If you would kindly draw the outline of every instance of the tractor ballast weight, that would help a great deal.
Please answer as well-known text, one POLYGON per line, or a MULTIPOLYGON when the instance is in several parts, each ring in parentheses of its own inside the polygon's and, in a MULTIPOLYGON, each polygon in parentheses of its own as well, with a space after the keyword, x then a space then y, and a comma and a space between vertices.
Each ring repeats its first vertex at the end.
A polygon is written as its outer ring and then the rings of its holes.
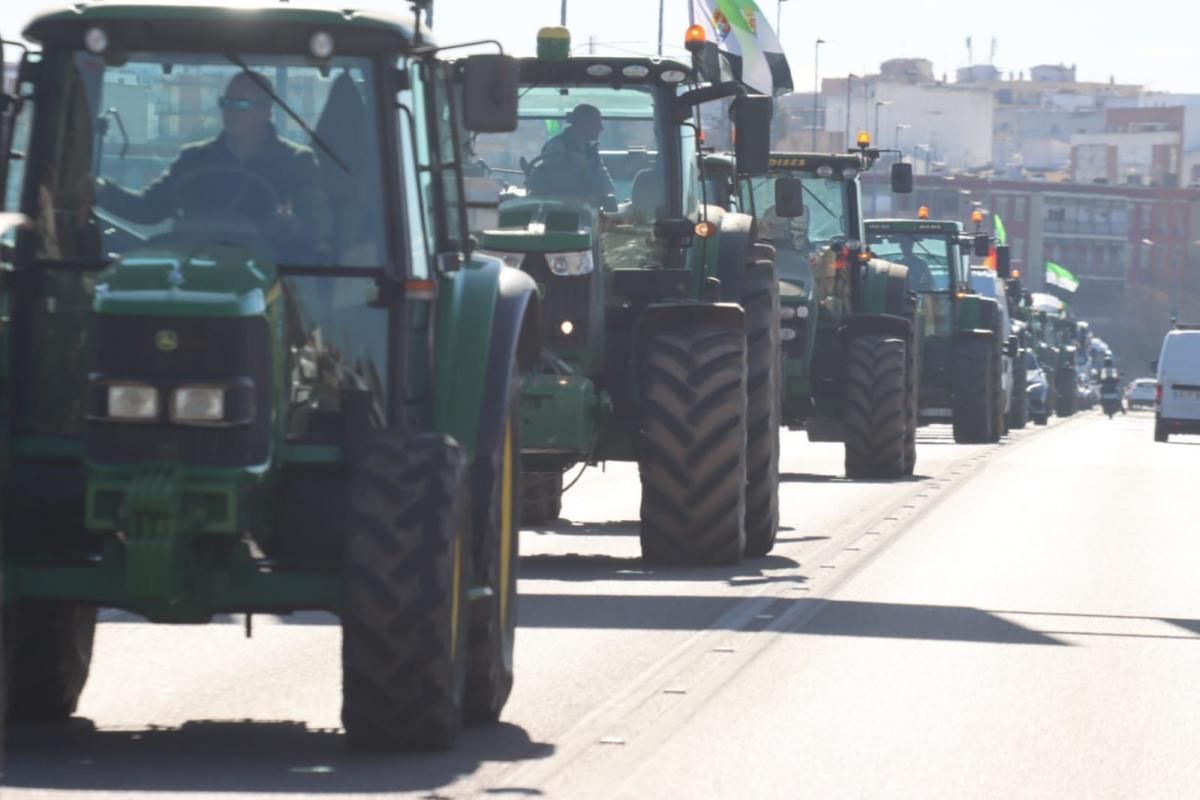
POLYGON ((37 17, 25 33, 42 51, 21 63, 18 79, 36 99, 6 117, 0 140, 10 141, 15 117, 27 123, 19 208, 32 222, 17 234, 3 288, 13 315, 3 337, 5 433, 4 644, 11 671, 9 718, 57 720, 72 714, 88 674, 97 607, 115 607, 164 623, 203 623, 222 613, 271 614, 323 609, 342 616, 343 721, 350 744, 366 749, 449 747, 465 720, 495 721, 512 686, 519 489, 518 378, 540 353, 537 286, 530 276, 474 251, 468 237, 460 126, 477 131, 511 130, 516 123, 515 64, 499 55, 444 62, 422 31, 423 1, 410 18, 264 3, 232 11, 222 6, 72 6, 37 17), (154 128, 149 111, 180 90, 211 100, 211 108, 154 128), (237 130, 253 132, 251 158, 235 167, 222 149, 243 143, 237 130), (423 142, 407 133, 435 122, 450 124, 423 142), (226 125, 222 138, 204 138, 214 117, 226 125), (108 118, 120 118, 121 142, 108 136, 108 118), (53 210, 71 205, 70 222, 53 210))
POLYGON ((732 117, 745 166, 764 160, 771 100, 749 95, 735 84, 703 85, 692 64, 648 58, 567 57, 543 47, 543 56, 520 61, 522 127, 514 137, 479 137, 475 151, 491 175, 505 181, 497 226, 476 232, 482 248, 520 267, 539 283, 543 352, 535 367, 522 373, 522 462, 535 487, 526 498, 527 524, 542 524, 558 514, 562 472, 574 465, 616 460, 637 461, 642 479, 641 536, 643 558, 656 563, 735 563, 744 555, 763 555, 772 548, 778 524, 779 335, 773 253, 758 244, 754 219, 703 203, 695 104, 733 96, 732 117), (633 138, 652 130, 665 132, 632 143, 610 138, 606 150, 581 149, 612 196, 579 194, 580 179, 555 161, 558 147, 575 146, 561 125, 578 125, 584 104, 600 111, 606 126, 627 125, 633 138), (557 184, 538 177, 553 168, 557 184))

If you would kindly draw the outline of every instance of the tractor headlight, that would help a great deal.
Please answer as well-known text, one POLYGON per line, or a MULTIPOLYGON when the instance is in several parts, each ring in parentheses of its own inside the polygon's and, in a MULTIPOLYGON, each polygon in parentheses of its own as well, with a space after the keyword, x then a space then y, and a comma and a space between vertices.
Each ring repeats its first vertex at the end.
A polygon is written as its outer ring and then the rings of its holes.
POLYGON ((156 388, 141 384, 117 384, 107 386, 107 417, 116 420, 139 421, 153 421, 159 417, 159 394, 156 388))
POLYGON ((555 275, 564 276, 578 276, 592 273, 594 269, 594 264, 591 251, 581 251, 577 252, 555 253, 546 253, 545 258, 550 269, 555 275))
POLYGON ((225 421, 225 388, 191 386, 177 388, 172 394, 170 410, 171 420, 177 423, 215 423, 225 421))

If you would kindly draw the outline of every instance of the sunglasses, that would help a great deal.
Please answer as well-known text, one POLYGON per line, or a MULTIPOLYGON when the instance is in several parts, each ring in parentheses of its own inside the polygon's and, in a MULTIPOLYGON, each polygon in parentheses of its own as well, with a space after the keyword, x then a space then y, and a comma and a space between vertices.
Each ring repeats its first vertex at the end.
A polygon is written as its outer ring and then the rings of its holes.
POLYGON ((221 110, 244 112, 249 110, 258 104, 254 100, 243 98, 235 98, 223 96, 219 99, 218 104, 221 110))

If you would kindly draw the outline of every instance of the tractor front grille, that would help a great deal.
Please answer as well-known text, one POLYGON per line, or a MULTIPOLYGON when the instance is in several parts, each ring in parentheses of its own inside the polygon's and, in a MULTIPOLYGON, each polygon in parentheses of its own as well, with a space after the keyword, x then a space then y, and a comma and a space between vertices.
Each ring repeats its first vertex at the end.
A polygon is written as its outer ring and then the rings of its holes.
POLYGON ((85 454, 92 463, 122 465, 164 460, 194 467, 233 467, 264 463, 270 454, 272 401, 271 345, 268 324, 263 318, 193 318, 107 315, 98 314, 96 320, 90 364, 89 417, 85 437, 85 454), (175 387, 192 384, 237 384, 251 387, 253 416, 249 423, 227 427, 172 424, 165 411, 166 399, 175 387), (95 388, 101 381, 126 380, 155 386, 159 391, 164 409, 158 420, 150 422, 105 421, 106 393, 95 388))

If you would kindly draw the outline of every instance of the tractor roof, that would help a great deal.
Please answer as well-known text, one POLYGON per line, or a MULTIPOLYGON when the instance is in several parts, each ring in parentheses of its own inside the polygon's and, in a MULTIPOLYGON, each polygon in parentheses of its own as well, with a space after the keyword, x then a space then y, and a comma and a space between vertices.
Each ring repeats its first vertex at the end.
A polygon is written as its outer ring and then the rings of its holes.
POLYGON ((771 152, 769 159, 769 171, 774 172, 792 172, 799 171, 815 173, 817 169, 827 165, 833 170, 835 176, 840 176, 843 170, 850 169, 861 171, 869 167, 864 156, 858 153, 832 154, 793 152, 771 152))
POLYGON ((82 42, 82 32, 93 26, 102 26, 116 49, 212 48, 214 36, 224 48, 268 50, 291 49, 292 33, 308 33, 319 28, 333 34, 338 51, 344 51, 354 40, 390 41, 393 45, 413 42, 415 20, 411 14, 396 14, 379 5, 355 8, 352 3, 340 6, 309 0, 271 2, 261 0, 114 0, 85 1, 74 3, 56 3, 45 7, 28 25, 24 36, 42 44, 74 45, 82 42), (189 32, 177 41, 178 31, 189 32))
POLYGON ((946 234, 959 235, 963 232, 961 223, 953 221, 941 221, 901 219, 879 219, 875 220, 867 220, 865 224, 868 232, 879 233, 895 232, 910 233, 946 234))
POLYGON ((683 62, 653 57, 621 56, 573 56, 566 59, 543 59, 532 57, 520 58, 520 79, 523 84, 593 84, 599 86, 619 86, 629 84, 657 84, 672 85, 695 82, 693 69, 683 62), (664 80, 664 75, 675 80, 664 80))

